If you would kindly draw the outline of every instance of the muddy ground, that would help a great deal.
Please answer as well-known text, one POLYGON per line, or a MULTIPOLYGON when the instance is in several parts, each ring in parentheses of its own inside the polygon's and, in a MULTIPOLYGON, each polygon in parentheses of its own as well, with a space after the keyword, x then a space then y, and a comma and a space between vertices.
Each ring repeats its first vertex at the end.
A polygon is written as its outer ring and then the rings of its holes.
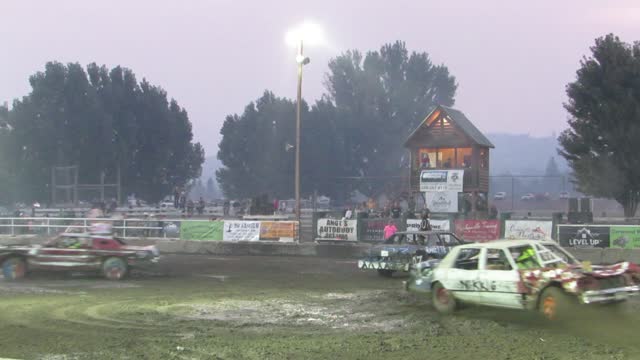
POLYGON ((19 283, 0 282, 0 357, 23 359, 406 359, 539 359, 640 359, 640 302, 635 300, 621 309, 578 309, 585 314, 580 321, 565 324, 549 323, 530 313, 486 308, 466 307, 453 316, 439 316, 424 297, 405 293, 401 288, 402 278, 380 278, 373 272, 359 272, 354 261, 313 258, 172 256, 166 258, 160 274, 138 274, 123 282, 110 282, 91 276, 76 274, 66 276, 39 274, 19 283))

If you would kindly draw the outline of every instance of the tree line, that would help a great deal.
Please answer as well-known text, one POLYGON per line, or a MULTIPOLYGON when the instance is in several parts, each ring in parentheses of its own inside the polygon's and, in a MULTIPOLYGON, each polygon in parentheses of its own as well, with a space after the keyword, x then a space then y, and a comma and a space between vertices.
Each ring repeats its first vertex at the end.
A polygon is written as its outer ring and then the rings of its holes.
POLYGON ((51 198, 52 166, 79 166, 79 184, 98 184, 103 173, 113 182, 119 171, 123 195, 132 194, 148 201, 156 201, 170 193, 174 186, 183 186, 200 175, 205 152, 200 144, 193 142, 192 126, 186 110, 173 99, 168 99, 166 91, 144 79, 139 82, 131 70, 119 66, 111 69, 92 63, 85 68, 77 63, 48 62, 44 70, 29 77, 31 88, 30 94, 14 101, 10 110, 6 107, 0 108, 0 183, 3 189, 0 204, 16 201, 34 201, 47 202, 51 198))
MULTIPOLYGON (((435 105, 453 105, 457 84, 446 66, 433 64, 426 52, 409 52, 404 42, 397 41, 365 54, 355 50, 345 52, 329 61, 325 84, 326 93, 315 104, 302 103, 301 146, 301 190, 303 196, 309 196, 315 191, 335 199, 345 199, 355 190, 371 196, 381 192, 396 193, 401 186, 399 176, 403 176, 409 164, 403 145, 405 139, 435 105)), ((221 131, 222 139, 219 145, 218 158, 224 166, 215 175, 226 197, 245 198, 266 194, 278 198, 290 198, 293 194, 294 183, 295 129, 295 101, 281 97, 268 90, 260 98, 248 104, 242 113, 227 116, 221 131)))

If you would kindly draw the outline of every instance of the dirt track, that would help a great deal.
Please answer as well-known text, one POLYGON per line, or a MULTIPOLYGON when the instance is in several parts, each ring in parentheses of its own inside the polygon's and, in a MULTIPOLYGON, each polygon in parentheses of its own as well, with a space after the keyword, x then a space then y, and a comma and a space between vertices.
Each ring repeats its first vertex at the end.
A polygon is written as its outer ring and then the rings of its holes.
POLYGON ((288 359, 326 358, 384 359, 639 359, 640 351, 636 339, 640 326, 639 304, 636 300, 618 312, 602 309, 585 312, 583 321, 561 325, 548 323, 531 314, 524 312, 468 307, 453 316, 439 317, 424 298, 402 292, 400 278, 386 279, 357 270, 353 261, 312 258, 173 256, 165 259, 160 275, 136 275, 130 280, 113 283, 93 277, 37 275, 20 283, 0 283, 0 357, 27 359, 288 359))

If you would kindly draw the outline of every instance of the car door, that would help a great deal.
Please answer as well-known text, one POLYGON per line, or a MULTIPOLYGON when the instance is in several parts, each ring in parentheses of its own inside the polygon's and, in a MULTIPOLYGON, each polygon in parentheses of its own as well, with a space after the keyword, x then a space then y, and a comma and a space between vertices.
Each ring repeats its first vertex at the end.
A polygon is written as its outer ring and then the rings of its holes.
POLYGON ((62 236, 56 240, 38 249, 34 249, 29 261, 30 265, 37 268, 55 270, 81 270, 93 268, 96 261, 96 257, 91 250, 91 243, 90 239, 72 236, 62 236))
POLYGON ((524 305, 522 295, 518 290, 518 284, 520 280, 520 276, 515 264, 510 254, 503 249, 495 248, 487 248, 481 258, 479 276, 480 283, 483 289, 481 293, 481 303, 486 305, 513 308, 523 308, 524 305))
POLYGON ((474 303, 481 303, 481 295, 480 293, 482 289, 479 285, 479 265, 482 248, 469 248, 463 248, 459 250, 451 268, 449 268, 443 273, 444 277, 440 278, 445 288, 454 293, 456 298, 465 302, 474 303))

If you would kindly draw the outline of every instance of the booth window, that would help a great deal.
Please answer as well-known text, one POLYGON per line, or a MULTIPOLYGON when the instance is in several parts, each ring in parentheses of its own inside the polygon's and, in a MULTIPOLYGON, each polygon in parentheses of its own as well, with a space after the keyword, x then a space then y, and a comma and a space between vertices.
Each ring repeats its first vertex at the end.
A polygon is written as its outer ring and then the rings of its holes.
POLYGON ((433 148, 420 148, 418 155, 418 167, 422 169, 436 168, 436 161, 437 149, 433 148))
POLYGON ((442 148, 444 149, 439 149, 439 153, 440 161, 439 167, 442 168, 446 169, 453 168, 455 164, 455 149, 453 148, 442 148))
POLYGON ((457 152, 456 159, 457 159, 456 166, 458 168, 471 168, 472 150, 471 148, 457 148, 456 151, 457 152))

